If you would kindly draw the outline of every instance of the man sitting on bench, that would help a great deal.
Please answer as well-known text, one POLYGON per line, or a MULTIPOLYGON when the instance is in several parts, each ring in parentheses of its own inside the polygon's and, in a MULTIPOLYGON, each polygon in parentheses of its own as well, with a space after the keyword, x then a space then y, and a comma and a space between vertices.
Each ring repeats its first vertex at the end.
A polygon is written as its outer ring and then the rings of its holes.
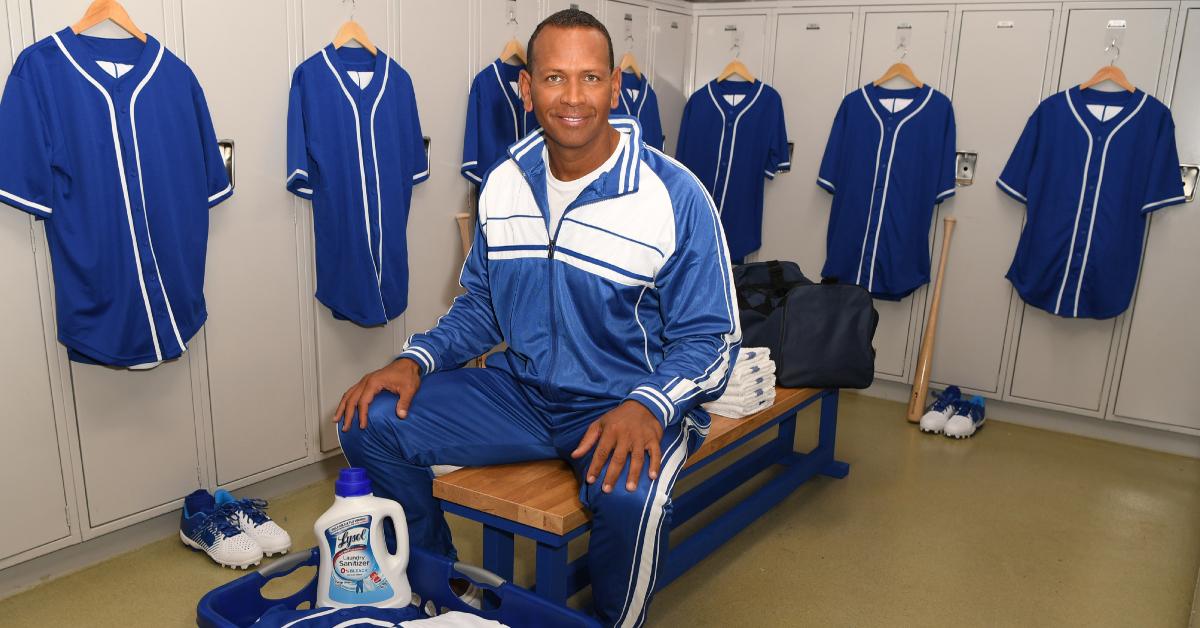
POLYGON ((614 69, 611 40, 603 24, 587 13, 570 8, 550 16, 532 33, 520 86, 525 111, 533 111, 543 128, 512 145, 482 183, 477 230, 459 280, 466 290, 431 331, 413 336, 397 361, 362 378, 344 394, 335 414, 344 453, 351 464, 366 468, 379 495, 399 501, 405 509, 410 540, 418 546, 455 557, 450 532, 432 492, 432 465, 478 466, 551 458, 568 459, 581 483, 580 500, 593 514, 589 567, 597 616, 607 625, 636 626, 644 622, 669 521, 672 486, 688 455, 702 443, 710 419, 697 404, 717 398, 725 388, 741 340, 728 253, 715 206, 697 179, 681 165, 644 144, 635 119, 608 116, 618 101, 621 71, 614 69), (509 348, 489 357, 486 369, 458 368, 504 340, 509 348))

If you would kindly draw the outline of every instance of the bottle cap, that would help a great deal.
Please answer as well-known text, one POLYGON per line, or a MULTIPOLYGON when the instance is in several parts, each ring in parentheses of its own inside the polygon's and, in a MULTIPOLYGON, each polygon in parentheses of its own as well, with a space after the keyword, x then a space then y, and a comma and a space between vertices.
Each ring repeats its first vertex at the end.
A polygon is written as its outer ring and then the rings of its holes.
POLYGON ((368 495, 372 493, 371 483, 368 477, 365 469, 361 468, 350 467, 341 469, 338 478, 335 483, 335 495, 341 497, 350 497, 368 495))

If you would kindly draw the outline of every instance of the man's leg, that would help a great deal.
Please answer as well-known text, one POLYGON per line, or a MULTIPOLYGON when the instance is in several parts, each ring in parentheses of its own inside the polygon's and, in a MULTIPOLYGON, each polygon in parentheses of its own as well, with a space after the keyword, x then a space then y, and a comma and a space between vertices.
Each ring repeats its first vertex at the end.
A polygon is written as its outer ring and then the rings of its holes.
POLYGON ((383 391, 370 404, 367 429, 359 429, 356 416, 347 432, 338 431, 344 454, 352 466, 366 468, 376 495, 398 501, 405 509, 410 543, 449 557, 458 557, 438 501, 432 496, 432 464, 477 466, 557 457, 541 413, 529 405, 520 384, 500 369, 463 368, 424 376, 405 420, 395 416, 396 395, 383 391))
MULTIPOLYGON (((592 527, 588 552, 593 598, 597 616, 606 626, 640 626, 644 621, 665 546, 670 525, 671 503, 670 493, 688 454, 687 431, 681 423, 665 429, 661 446, 663 454, 661 470, 656 480, 649 480, 648 464, 643 468, 637 489, 632 492, 626 490, 628 463, 610 493, 603 493, 602 483, 607 467, 600 472, 596 483, 587 486, 585 476, 593 454, 570 462, 581 484, 581 500, 592 513, 592 527)), ((557 439, 561 454, 565 450, 567 458, 583 434, 583 430, 572 430, 557 439)))

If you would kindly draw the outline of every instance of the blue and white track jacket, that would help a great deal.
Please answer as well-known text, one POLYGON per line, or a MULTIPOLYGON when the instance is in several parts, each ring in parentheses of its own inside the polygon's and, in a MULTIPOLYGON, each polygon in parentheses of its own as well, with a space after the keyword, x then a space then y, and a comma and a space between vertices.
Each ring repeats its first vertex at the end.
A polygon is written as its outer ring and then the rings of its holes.
POLYGON ((614 167, 588 186, 566 210, 554 233, 549 230, 544 139, 540 129, 509 147, 509 158, 497 164, 485 178, 479 203, 479 218, 473 245, 459 279, 465 290, 432 330, 412 337, 401 356, 415 359, 426 373, 459 366, 505 340, 509 348, 489 359, 488 366, 506 369, 555 407, 589 406, 589 402, 630 399, 640 402, 666 425, 676 423, 698 404, 718 398, 728 381, 741 339, 728 251, 715 206, 700 182, 684 166, 642 142, 640 127, 632 117, 611 117, 610 124, 631 137, 614 167))

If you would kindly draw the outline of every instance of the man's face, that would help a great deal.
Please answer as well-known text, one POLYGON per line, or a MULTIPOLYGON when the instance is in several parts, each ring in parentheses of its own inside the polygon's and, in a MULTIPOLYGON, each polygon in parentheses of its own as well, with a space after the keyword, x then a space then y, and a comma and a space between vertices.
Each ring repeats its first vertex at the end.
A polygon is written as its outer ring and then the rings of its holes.
POLYGON ((532 73, 521 72, 520 83, 525 110, 534 112, 549 141, 567 148, 581 148, 601 138, 608 126, 608 114, 618 103, 621 76, 610 68, 608 46, 603 33, 591 28, 565 28, 548 26, 540 32, 534 43, 536 51, 532 73))

